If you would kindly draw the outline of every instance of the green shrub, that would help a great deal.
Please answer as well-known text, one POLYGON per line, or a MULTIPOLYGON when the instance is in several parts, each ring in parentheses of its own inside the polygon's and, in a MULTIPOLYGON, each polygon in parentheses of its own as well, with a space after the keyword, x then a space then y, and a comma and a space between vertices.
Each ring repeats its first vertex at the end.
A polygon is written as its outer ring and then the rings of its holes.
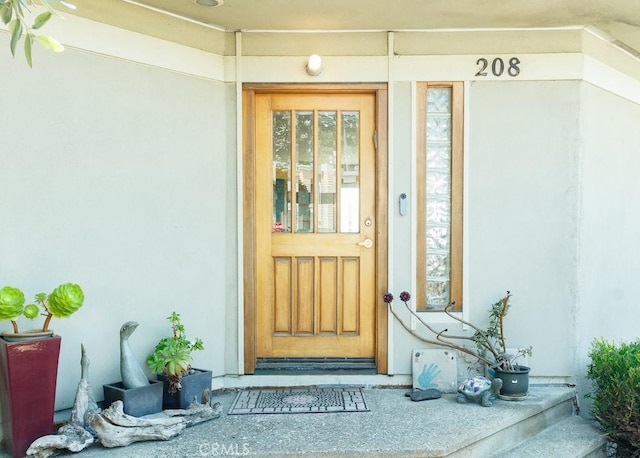
POLYGON ((588 367, 587 378, 591 380, 593 391, 586 396, 594 400, 591 412, 598 421, 610 440, 617 444, 617 457, 640 457, 640 339, 630 343, 613 344, 602 339, 594 339, 589 355, 591 362, 588 367))

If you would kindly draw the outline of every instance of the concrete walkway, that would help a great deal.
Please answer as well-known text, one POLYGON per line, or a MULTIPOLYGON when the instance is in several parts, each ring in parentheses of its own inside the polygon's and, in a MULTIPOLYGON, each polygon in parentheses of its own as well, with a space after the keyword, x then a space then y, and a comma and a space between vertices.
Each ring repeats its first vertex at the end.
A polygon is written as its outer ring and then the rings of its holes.
MULTIPOLYGON (((81 458, 207 457, 224 456, 338 456, 431 457, 446 456, 466 447, 507 423, 517 423, 546 409, 548 403, 555 403, 559 399, 571 399, 575 396, 574 389, 561 386, 532 386, 527 400, 513 402, 497 400, 492 407, 482 407, 477 404, 457 404, 454 395, 444 395, 441 399, 418 402, 413 402, 405 396, 406 389, 390 388, 363 389, 370 412, 240 415, 227 415, 236 394, 235 390, 218 393, 214 396, 223 406, 223 417, 187 429, 183 434, 169 441, 136 443, 124 448, 106 449, 97 444, 77 455, 81 458)), ((484 456, 472 453, 463 456, 484 456)))

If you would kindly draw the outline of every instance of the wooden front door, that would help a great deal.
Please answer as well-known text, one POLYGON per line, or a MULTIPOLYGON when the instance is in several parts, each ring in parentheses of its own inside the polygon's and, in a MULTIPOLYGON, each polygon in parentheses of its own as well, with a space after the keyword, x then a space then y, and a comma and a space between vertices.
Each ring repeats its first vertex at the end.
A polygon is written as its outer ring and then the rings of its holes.
POLYGON ((376 154, 374 141, 376 104, 375 93, 331 94, 258 93, 255 97, 255 271, 256 356, 273 358, 286 357, 375 357, 376 295, 376 154))

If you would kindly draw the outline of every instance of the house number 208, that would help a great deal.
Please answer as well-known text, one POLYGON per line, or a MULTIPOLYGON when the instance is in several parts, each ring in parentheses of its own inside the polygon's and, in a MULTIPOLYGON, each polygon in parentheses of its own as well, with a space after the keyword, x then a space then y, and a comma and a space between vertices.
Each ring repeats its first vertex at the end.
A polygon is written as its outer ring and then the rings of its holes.
POLYGON ((509 76, 514 77, 518 76, 520 72, 520 68, 519 66, 521 62, 519 58, 515 57, 510 58, 507 64, 501 57, 492 59, 491 64, 487 58, 480 58, 475 62, 478 67, 478 70, 475 75, 477 77, 484 77, 488 76, 488 71, 489 67, 492 74, 497 77, 501 76, 506 72, 509 76))

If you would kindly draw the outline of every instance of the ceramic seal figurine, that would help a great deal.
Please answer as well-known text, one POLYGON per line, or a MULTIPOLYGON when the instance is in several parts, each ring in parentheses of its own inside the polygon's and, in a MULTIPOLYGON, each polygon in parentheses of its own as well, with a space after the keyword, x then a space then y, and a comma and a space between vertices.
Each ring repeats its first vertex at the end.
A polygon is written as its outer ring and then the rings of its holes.
POLYGON ((136 359, 130 347, 128 339, 138 326, 138 322, 130 321, 122 325, 120 332, 120 366, 122 382, 125 388, 128 389, 146 386, 149 384, 148 378, 136 359))
POLYGON ((503 384, 503 382, 500 378, 496 378, 491 381, 483 377, 475 377, 465 381, 459 386, 458 391, 457 402, 461 403, 472 402, 478 402, 485 407, 490 407, 498 395, 503 384))

